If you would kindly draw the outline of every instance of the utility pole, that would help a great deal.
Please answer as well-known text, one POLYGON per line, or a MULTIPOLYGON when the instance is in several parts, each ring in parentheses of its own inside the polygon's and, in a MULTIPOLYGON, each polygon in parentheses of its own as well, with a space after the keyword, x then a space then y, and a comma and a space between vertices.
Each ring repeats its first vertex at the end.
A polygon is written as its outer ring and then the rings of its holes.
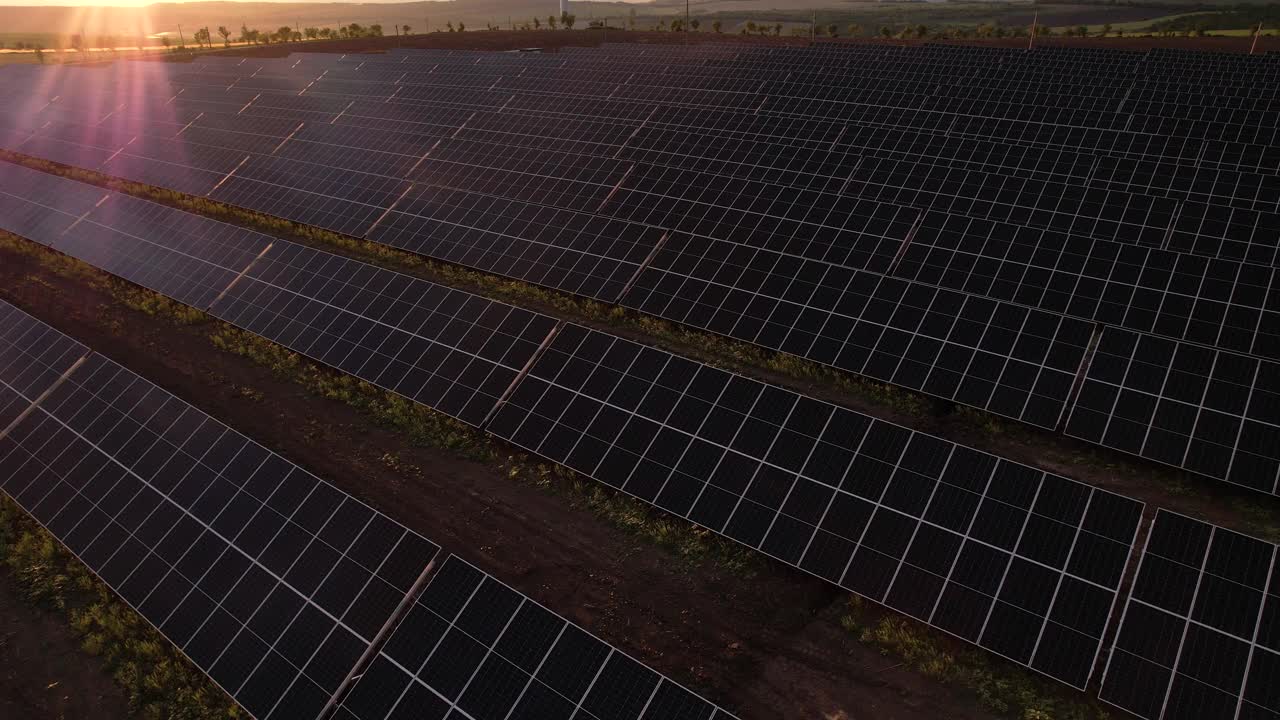
POLYGON ((684 32, 684 41, 687 46, 688 40, 688 35, 690 16, 690 0, 686 0, 686 15, 684 25, 681 30, 684 32))
POLYGON ((1256 45, 1262 29, 1262 22, 1260 21, 1254 35, 1249 54, 1253 55, 1256 48, 1256 45))
POLYGON ((1027 50, 1032 49, 1038 26, 1038 9, 1033 17, 1033 23, 1031 27, 1029 40, 1027 50))
POLYGON ((185 41, 182 29, 180 24, 177 25, 180 35, 180 47, 185 47, 185 41))
POLYGON ((813 12, 811 24, 811 43, 816 43, 816 9, 814 9, 813 12))

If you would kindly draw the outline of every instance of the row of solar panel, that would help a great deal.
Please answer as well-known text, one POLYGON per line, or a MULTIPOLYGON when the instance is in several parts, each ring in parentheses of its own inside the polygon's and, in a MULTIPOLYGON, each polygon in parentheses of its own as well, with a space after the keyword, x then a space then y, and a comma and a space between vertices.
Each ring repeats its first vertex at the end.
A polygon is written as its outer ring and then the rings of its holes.
MULTIPOLYGON (((48 118, 9 119, 9 125, 25 125, 12 142, 40 143, 43 136, 101 148, 97 160, 113 159, 120 166, 138 153, 183 163, 183 154, 199 156, 200 145, 228 149, 203 179, 192 183, 193 191, 210 187, 245 158, 236 151, 280 155, 290 161, 310 157, 362 173, 363 185, 388 185, 379 195, 384 205, 393 202, 408 170, 410 179, 640 219, 668 228, 679 225, 713 231, 723 223, 707 222, 707 212, 773 213, 777 179, 757 163, 741 162, 729 189, 714 195, 689 195, 689 188, 726 180, 707 173, 687 170, 691 157, 706 158, 697 147, 664 130, 618 128, 586 145, 571 136, 583 128, 545 123, 551 135, 531 135, 515 115, 484 112, 480 119, 458 113, 427 133, 382 132, 358 141, 381 127, 403 127, 405 118, 360 118, 340 102, 329 109, 337 115, 318 119, 298 107, 290 113, 299 123, 247 118, 218 119, 213 106, 202 116, 194 111, 180 145, 146 148, 188 123, 152 126, 142 120, 155 114, 135 105, 133 124, 115 112, 112 124, 79 121, 86 104, 63 102, 42 109, 48 118), (547 160, 548 143, 587 154, 547 160), (626 170, 615 160, 634 155, 641 162, 626 170), (607 167, 587 158, 591 153, 612 161, 607 167), (340 120, 354 129, 344 131, 329 124, 340 120), (528 148, 513 155, 511 147, 528 148)), ((1272 264, 1276 253, 1271 214, 1149 197, 1100 186, 1067 207, 1059 197, 1084 172, 1083 158, 1049 186, 1040 172, 1014 180, 981 169, 957 168, 949 157, 913 167, 924 172, 944 172, 937 180, 911 180, 916 173, 895 172, 896 180, 876 179, 889 161, 908 168, 908 159, 877 158, 878 148, 849 166, 857 174, 863 169, 876 171, 855 183, 838 162, 802 163, 805 185, 821 182, 826 193, 800 196, 808 223, 833 233, 861 227, 844 223, 840 205, 850 188, 863 188, 861 196, 984 218, 1003 218, 1028 227, 1055 227, 1087 237, 1103 237, 1272 264)), ((1213 198, 1246 197, 1248 188, 1273 176, 1261 175, 1246 183, 1240 174, 1216 171, 1204 177, 1213 198)), ((274 101, 244 94, 246 104, 222 103, 224 118, 266 104, 274 116, 282 111, 274 101)), ((1089 175, 1114 178, 1122 164, 1135 173, 1139 164, 1090 161, 1089 175)), ((1117 187, 1147 186, 1129 175, 1117 187)), ((792 224, 772 229, 769 236, 787 236, 792 224)), ((343 194, 341 183, 334 181, 328 192, 343 194)), ((300 105, 296 96, 284 105, 300 105)), ((247 164, 249 174, 260 161, 247 164)))
MULTIPOLYGON (((493 432, 801 567, 1072 684, 1084 688, 1110 615, 1142 507, 1135 502, 592 331, 569 325, 554 340, 492 424, 493 432)), ((311 717, 330 697, 436 547, 127 371, 6 305, 0 306, 0 451, 6 460, 2 486, 258 717, 311 717)), ((474 718, 569 718, 578 704, 596 718, 709 718, 717 710, 456 558, 449 558, 346 699, 338 718, 443 717, 455 706, 474 718)), ((1162 512, 1152 531, 1102 685, 1102 698, 1144 717, 1264 717, 1279 710, 1276 643, 1268 633, 1275 547, 1162 512)))
POLYGON ((0 487, 256 718, 319 718, 334 701, 343 701, 337 717, 357 720, 469 718, 473 719, 728 720, 729 715, 453 555, 442 561, 412 605, 404 605, 431 567, 440 547, 142 378, 18 310, 0 301, 0 487), (384 626, 396 626, 385 645, 372 643, 384 626), (358 669, 362 673, 349 695, 339 693, 358 669), (361 657, 378 652, 366 670, 361 657))
MULTIPOLYGON (((857 371, 1051 427, 1058 423, 1091 328, 1077 321, 1065 343, 1074 349, 1053 366, 1059 377, 1012 379, 1009 397, 996 397, 988 390, 1001 379, 1004 363, 992 368, 996 375, 980 375, 979 384, 964 388, 965 370, 986 334, 980 325, 972 336, 956 334, 954 321, 925 334, 930 346, 921 348, 924 372, 905 371, 894 359, 903 356, 900 349, 882 353, 891 364, 871 363, 885 342, 885 325, 918 334, 926 327, 921 315, 940 294, 930 286, 885 284, 876 273, 852 273, 818 262, 723 242, 724 251, 707 253, 704 242, 693 243, 691 238, 680 233, 659 244, 656 232, 620 233, 618 225, 596 229, 586 217, 577 216, 584 231, 568 244, 587 244, 585 253, 564 254, 563 233, 549 243, 511 248, 507 237, 489 235, 472 241, 438 232, 431 240, 444 243, 444 252, 430 252, 428 248, 401 240, 390 243, 481 267, 577 292, 620 291, 639 268, 639 263, 661 243, 661 250, 638 279, 626 302, 647 311, 857 371), (930 377, 936 358, 933 343, 960 345, 959 367, 948 367, 949 373, 930 377), (891 303, 889 317, 866 315, 879 305, 870 301, 881 297, 891 303), (761 297, 760 276, 779 280, 763 284, 779 288, 761 297), (804 268, 800 278, 811 278, 805 285, 792 282, 795 267, 804 268), (892 312, 906 298, 909 314, 892 312), (865 327, 856 343, 845 344, 860 327, 865 327), (815 300, 824 292, 835 299, 824 302, 815 300), (762 298, 775 298, 771 305, 761 305, 762 298)), ((1071 287, 1082 295, 1070 298, 1075 315, 1091 319, 1120 320, 1140 330, 1159 329, 1173 336, 1218 343, 1229 348, 1271 353, 1277 314, 1267 306, 1273 271, 1252 279, 1243 272, 1250 266, 1229 263, 1212 269, 1226 276, 1212 284, 1192 276, 1189 283, 1171 272, 1158 273, 1153 269, 1143 273, 1155 288, 1135 288, 1121 284, 1114 268, 1104 262, 1094 264, 1094 287, 1103 274, 1118 281, 1092 299, 1078 274, 1062 273, 1058 282, 1045 288, 1040 304, 1061 304, 1064 298, 1055 288, 1071 287), (1159 285, 1173 286, 1175 277, 1185 289, 1180 293, 1159 291, 1159 285), (1124 300, 1139 290, 1145 291, 1125 305, 1124 300)), ((400 235, 400 223, 421 223, 424 215, 439 217, 425 208, 440 200, 441 193, 426 186, 413 194, 403 190, 405 213, 393 216, 374 237, 386 239, 400 235)), ((1054 339, 1054 328, 1068 320, 1042 314, 1028 326, 1025 309, 1010 307, 1004 314, 1013 319, 1003 325, 1013 332, 1054 339)), ((263 190, 263 184, 240 177, 245 203, 296 219, 326 224, 312 214, 279 208, 263 190)), ((1008 299, 1027 301, 1027 290, 1039 289, 1018 276, 1023 267, 1012 263, 1005 276, 1024 281, 991 283, 987 295, 1021 293, 1008 299)), ((965 290, 980 288, 981 274, 967 273, 962 262, 949 283, 927 278, 940 285, 965 283, 965 290)), ((493 199, 449 193, 465 209, 493 207, 493 199)), ((858 263, 877 271, 892 260, 892 247, 858 263)), ((323 212, 350 220, 353 213, 333 204, 331 196, 323 195, 323 212)), ((967 298, 944 293, 948 315, 953 317, 967 298)), ((562 216, 529 224, 536 229, 567 224, 562 216)), ((977 317, 1000 317, 989 303, 977 303, 977 317)), ((903 275, 919 269, 912 253, 898 266, 903 275)), ((1048 347, 1026 359, 1043 361, 1054 355, 1048 347)), ((375 213, 388 214, 379 206, 363 206, 366 220, 375 213)), ((926 246, 933 227, 927 227, 915 253, 926 246)), ((164 185, 163 178, 132 176, 164 185)), ((1160 260, 1166 265, 1179 256, 1166 254, 1160 260)), ((994 257, 1009 254, 995 245, 994 257)), ((897 234, 907 233, 903 221, 897 234)), ((1009 352, 992 346, 1000 356, 1009 352)), ((616 296, 597 292, 607 300, 616 296)), ((278 194, 286 189, 272 186, 278 194)))
MULTIPOLYGON (((917 285, 903 284, 867 272, 841 276, 819 266, 789 265, 771 257, 746 261, 779 278, 800 274, 784 288, 795 298, 832 297, 828 301, 796 299, 776 309, 761 306, 745 286, 728 295, 713 271, 700 281, 698 264, 687 265, 682 258, 697 255, 684 236, 667 238, 648 272, 659 274, 657 282, 640 275, 629 304, 686 322, 696 321, 707 327, 1038 424, 1055 428, 1068 410, 1069 395, 1093 331, 1086 323, 917 285), (689 275, 667 271, 670 264, 693 268, 689 275)), ((1187 374, 1191 394, 1140 386, 1137 380, 1154 374, 1103 374, 1106 364, 1093 366, 1067 432, 1155 459, 1271 492, 1275 482, 1275 407, 1269 400, 1271 372, 1246 372, 1260 363, 1246 359, 1244 375, 1226 362, 1195 365, 1168 375, 1175 380, 1187 374), (1219 423, 1200 423, 1200 416, 1225 420, 1219 423), (1250 405, 1247 397, 1256 390, 1260 399, 1250 405), (1210 398, 1204 412, 1200 412, 1201 398, 1210 398), (1116 422, 1095 422, 1100 415, 1116 422), (1215 393, 1204 391, 1212 381, 1215 393)), ((627 273, 599 274, 599 266, 558 264, 555 257, 524 260, 542 277, 558 271, 581 287, 589 281, 622 286, 636 266, 623 268, 627 273)), ((240 249, 211 282, 184 281, 189 302, 203 308, 261 248, 240 249)), ((474 424, 520 368, 518 359, 494 373, 464 417, 474 424)), ((1130 352, 1132 345, 1107 332, 1099 349, 1103 356, 1130 352)), ((1158 370, 1169 366, 1169 351, 1150 350, 1147 343, 1139 360, 1158 370)), ((26 198, 40 198, 37 180, 13 178, 13 186, 28 188, 26 198)), ((535 347, 547 327, 533 328, 525 349, 535 347)), ((1187 345, 1180 358, 1216 355, 1187 345)), ((464 407, 468 390, 453 387, 450 397, 464 407)), ((301 342, 283 328, 274 329, 287 344, 301 342)), ((221 302, 229 315, 238 299, 233 293, 221 302)), ((445 386, 439 381, 422 392, 434 393, 445 386)), ((647 249, 637 242, 633 263, 647 249)), ((506 253, 499 260, 517 262, 515 253, 506 253)), ((126 260, 120 272, 138 272, 126 260)))
MULTIPOLYGON (((354 98, 364 97, 367 101, 365 86, 375 87, 379 84, 372 81, 379 79, 378 71, 363 70, 349 73, 352 77, 349 81, 341 81, 342 71, 324 70, 318 80, 307 67, 293 68, 278 68, 274 70, 257 65, 241 66, 231 65, 223 68, 224 72, 244 72, 246 78, 234 82, 281 83, 290 74, 301 74, 301 80, 289 80, 290 93, 295 93, 302 89, 313 95, 319 92, 326 82, 337 82, 335 89, 355 93, 354 98), (316 80, 320 85, 306 85, 316 80), (261 77, 252 74, 257 72, 261 77), (301 81, 304 85, 296 85, 301 81), (275 78, 267 77, 274 74, 275 78)), ((394 95, 397 102, 411 101, 415 99, 412 90, 405 96, 397 94, 405 89, 399 82, 408 77, 409 73, 391 69, 382 79, 389 81, 394 78, 396 82, 387 84, 396 86, 379 91, 384 95, 394 95)), ((134 85, 141 84, 144 78, 153 81, 162 81, 172 76, 188 76, 188 72, 175 70, 166 73, 152 71, 135 73, 130 71, 123 81, 134 85)), ((459 93, 463 88, 450 89, 437 86, 428 96, 417 92, 420 97, 416 99, 439 102, 459 93)), ((954 126, 965 117, 952 117, 949 122, 942 122, 937 132, 950 130, 950 134, 955 135, 966 130, 965 126, 958 127, 954 126)), ((226 76, 213 75, 205 82, 211 82, 219 90, 226 90, 233 79, 226 76)), ((1217 152, 1209 152, 1199 159, 1194 151, 1187 159, 1192 162, 1202 160, 1207 163, 1215 163, 1224 154, 1217 152)), ((54 71, 35 76, 16 74, 11 75, 15 80, 29 81, 37 77, 42 78, 42 84, 48 84, 50 76, 58 74, 54 71)), ((919 123, 925 117, 916 112, 906 113, 899 112, 901 124, 919 123)), ((96 70, 94 77, 100 80, 105 76, 120 76, 123 71, 96 70)), ((1220 133, 1202 131, 1195 134, 1200 137, 1212 137, 1219 143, 1226 138, 1220 133)), ((867 119, 874 119, 888 109, 878 106, 868 111, 867 119)), ((768 117, 773 114, 767 103, 752 117, 762 115, 768 117)), ((1257 147, 1244 154, 1252 159, 1255 153, 1267 151, 1266 147, 1257 147)), ((817 118, 807 117, 802 119, 794 118, 786 118, 794 122, 813 123, 817 118)), ((1133 132, 1112 131, 1107 134, 1116 134, 1126 137, 1135 136, 1133 132)), ((496 105, 509 98, 511 93, 504 91, 498 99, 496 105)), ((984 125, 991 125, 997 121, 993 118, 981 118, 984 125)), ((624 103, 618 98, 610 97, 610 104, 616 106, 624 103)), ((993 139, 1008 140, 1005 134, 990 134, 993 139)), ((553 99, 562 106, 569 98, 562 96, 553 99)), ((978 125, 970 131, 983 133, 982 125, 978 125)), ((1263 162, 1260 167, 1271 169, 1275 165, 1263 162)), ((479 93, 484 88, 471 88, 470 93, 479 93)), ((633 72, 627 76, 632 82, 636 82, 633 72)), ((494 81, 486 80, 483 84, 487 88, 494 81)), ((642 112, 647 113, 652 109, 645 105, 642 112)), ((671 98, 667 98, 662 104, 672 104, 671 98)), ((106 107, 114 107, 119 103, 110 103, 106 107)), ((428 79, 436 75, 434 73, 424 76, 428 79)), ((1136 136, 1148 140, 1145 135, 1137 134, 1136 136)), ((440 73, 439 77, 450 77, 445 73, 440 73)), ((473 66, 462 66, 470 71, 473 66)), ((50 93, 47 97, 52 97, 56 93, 50 93)), ((1054 125, 1062 125, 1061 120, 1054 125)), ((1239 153, 1227 153, 1234 156, 1239 153)))
POLYGON ((72 181, 25 170, 22 186, 71 212, 26 203, 0 214, 10 229, 176 298, 347 372, 477 425, 503 438, 787 562, 1081 688, 1092 670, 1141 512, 1140 503, 621 339, 311 249, 117 194, 78 194, 72 181))
MULTIPOLYGON (((636 277, 627 305, 1049 427, 1059 424, 1091 330, 1087 324, 988 302, 919 285, 889 283, 873 273, 840 272, 825 264, 725 243, 724 250, 709 253, 682 233, 659 240, 656 232, 629 236, 614 225, 596 231, 587 220, 582 238, 594 252, 568 255, 560 239, 527 250, 435 233, 444 253, 401 241, 392 244, 566 289, 609 298, 636 277), (650 265, 637 277, 640 261, 660 246, 650 265), (778 289, 761 294, 759 276, 778 289), (978 324, 971 327, 956 320, 968 317, 978 324)), ((1187 257, 1149 251, 1142 270, 1137 288, 1120 283, 1119 263, 1092 262, 1094 288, 1105 275, 1109 283, 1092 293, 1082 274, 1062 272, 1043 286, 1018 262, 1000 268, 1005 277, 986 282, 963 255, 939 280, 937 268, 917 264, 935 229, 922 223, 895 272, 937 285, 987 290, 984 294, 1025 303, 1039 294, 1039 303, 1083 318, 1118 321, 1126 326, 1273 356, 1276 319, 1272 271, 1248 275, 1251 265, 1191 263, 1192 275, 1154 268, 1187 257), (1076 295, 1067 296, 1057 288, 1071 288, 1076 295)), ((1198 431, 1226 433, 1225 440, 1196 437, 1196 408, 1185 408, 1171 424, 1172 448, 1144 432, 1159 396, 1111 405, 1103 392, 1104 402, 1090 409, 1126 417, 1109 432, 1082 419, 1071 432, 1217 477, 1242 478, 1253 487, 1271 488, 1274 477, 1267 449, 1275 434, 1269 402, 1259 402, 1248 420, 1239 401, 1235 422, 1198 431), (1236 449, 1252 458, 1233 470, 1236 449), (1194 440, 1208 449, 1204 454, 1187 450, 1194 440)), ((450 193, 459 210, 494 207, 492 198, 450 193)), ((443 194, 424 188, 403 207, 430 207, 443 194)), ((883 251, 862 262, 877 271, 893 258, 883 251)), ((1234 399, 1255 385, 1233 374, 1234 399)), ((986 263, 1011 252, 994 243, 986 263)), ((934 264, 951 251, 929 247, 934 264)), ((550 218, 536 226, 565 225, 564 219, 550 218)), ((307 221, 310 217, 276 209, 277 213, 307 221)), ((385 232, 401 232, 394 215, 385 232)), ((413 212, 403 222, 422 222, 423 215, 413 212)), ((1048 248, 1043 237, 1037 238, 1042 258, 1048 248)), ((326 213, 341 213, 340 207, 325 207, 326 213)))

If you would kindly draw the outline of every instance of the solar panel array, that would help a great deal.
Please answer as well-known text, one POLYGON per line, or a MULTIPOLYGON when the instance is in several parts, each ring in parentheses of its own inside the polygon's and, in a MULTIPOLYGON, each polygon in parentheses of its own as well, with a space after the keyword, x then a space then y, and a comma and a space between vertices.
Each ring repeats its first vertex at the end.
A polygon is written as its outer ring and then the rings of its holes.
POLYGON ((197 308, 376 385, 396 392, 477 426, 483 421, 556 324, 547 316, 145 201, 6 163, 0 170, 0 202, 5 211, 0 221, 5 228, 197 308))
MULTIPOLYGON (((158 275, 142 277, 154 287, 187 286, 173 277, 193 277, 232 248, 249 263, 211 303, 211 312, 408 397, 446 410, 518 445, 786 562, 1079 688, 1088 683, 1141 515, 1141 503, 765 384, 577 325, 547 323, 533 336, 487 331, 522 311, 155 204, 106 193, 71 231, 92 238, 99 226, 112 231, 100 246, 119 248, 158 275), (471 391, 497 370, 473 357, 497 357, 523 344, 523 362, 497 365, 520 371, 499 396, 471 391), (444 291, 458 298, 450 312, 458 316, 474 302, 491 308, 470 326, 455 324, 450 313, 431 311, 444 291), (183 248, 182 262, 153 262, 154 249, 183 248), (397 357, 405 358, 405 381, 388 382, 397 357), (418 391, 422 388, 462 388, 459 396, 418 391), (396 327, 418 328, 413 340, 395 334, 396 327), (357 325, 359 317, 375 320, 371 327, 357 325)), ((0 177, 0 191, 16 204, 23 193, 77 199, 73 181, 14 166, 0 177), (72 186, 65 195, 45 182, 72 186)), ((46 221, 34 210, 22 210, 8 230, 38 232, 65 224, 46 221)), ((42 239, 54 247, 80 248, 52 234, 42 239)), ((520 328, 544 317, 525 313, 520 328)), ((402 661, 400 670, 411 677, 416 670, 402 661)))
MULTIPOLYGON (((425 642, 417 609, 404 616, 403 608, 440 547, 135 374, 0 301, 0 487, 256 718, 321 718, 367 653, 397 653, 406 642, 425 642), (383 628, 400 623, 388 646, 373 643, 383 628)), ((498 694, 490 681, 500 658, 525 659, 540 640, 555 654, 589 645, 604 667, 578 717, 640 719, 617 702, 646 686, 650 704, 677 702, 691 718, 726 720, 731 716, 452 555, 436 570, 416 606, 441 612, 455 598, 462 615, 443 619, 462 635, 441 650, 440 659, 412 672, 436 697, 416 697, 398 713, 369 711, 365 700, 379 684, 386 667, 379 663, 355 683, 344 718, 428 717, 429 699, 447 710, 455 699, 468 718, 532 717, 519 709, 563 696, 588 665, 585 657, 543 665, 530 685, 498 694), (468 637, 497 641, 492 668, 472 684, 450 689, 462 663, 468 637), (480 707, 460 690, 485 693, 480 707), (502 606, 521 613, 515 618, 496 615, 502 606)))
POLYGON ((1280 639, 1277 635, 1276 613, 1280 608, 1280 579, 1274 574, 1276 546, 1226 529, 1163 510, 1158 513, 1146 545, 1102 685, 1101 698, 1137 716, 1154 720, 1178 718, 1221 718, 1260 719, 1280 716, 1280 639))
MULTIPOLYGON (((1205 346, 1270 362, 1280 359, 1280 303, 1276 275, 1280 201, 1275 113, 1276 57, 1048 48, 1021 50, 940 46, 690 47, 606 47, 553 54, 420 51, 351 56, 300 54, 275 59, 206 57, 189 64, 119 63, 108 68, 17 68, 0 73, 0 87, 34 101, 0 114, 0 146, 226 202, 628 307, 1048 428, 1062 429, 1074 413, 1072 389, 1089 364, 1090 348, 1130 331, 1177 341, 1179 357, 1205 346)), ((1244 418, 1256 432, 1240 442, 1151 425, 1150 433, 1183 432, 1183 445, 1214 445, 1208 455, 1151 449, 1120 432, 1076 432, 1090 440, 1249 487, 1273 490, 1280 465, 1280 431, 1271 420, 1244 418)))

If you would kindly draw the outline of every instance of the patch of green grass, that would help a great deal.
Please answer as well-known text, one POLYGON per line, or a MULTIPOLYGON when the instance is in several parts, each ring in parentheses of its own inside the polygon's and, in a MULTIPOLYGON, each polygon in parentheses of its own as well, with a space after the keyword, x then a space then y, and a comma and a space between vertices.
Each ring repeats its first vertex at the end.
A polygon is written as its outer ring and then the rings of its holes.
POLYGON ((860 642, 877 649, 885 656, 895 658, 923 675, 963 688, 975 694, 983 706, 994 712, 1022 720, 1104 720, 1110 716, 1101 704, 1091 698, 1069 694, 1060 685, 969 646, 943 640, 938 632, 919 622, 894 614, 884 614, 868 620, 863 601, 857 596, 851 596, 845 612, 839 617, 839 624, 860 642))
POLYGON ((249 716, 139 615, 119 599, 78 560, 6 496, 0 494, 0 559, 22 596, 32 604, 58 612, 64 616, 86 652, 97 656, 125 692, 132 715, 147 720, 234 720, 249 716))

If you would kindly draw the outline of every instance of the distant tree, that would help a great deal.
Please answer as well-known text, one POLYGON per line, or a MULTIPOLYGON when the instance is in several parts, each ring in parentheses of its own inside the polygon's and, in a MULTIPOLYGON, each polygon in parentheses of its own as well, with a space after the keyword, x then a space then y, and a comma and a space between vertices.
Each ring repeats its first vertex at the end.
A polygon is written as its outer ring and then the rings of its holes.
POLYGON ((683 20, 677 18, 671 21, 671 32, 681 32, 683 28, 683 20))
POLYGON ((1115 30, 1115 32, 1117 37, 1123 37, 1124 35, 1124 30, 1123 28, 1119 28, 1115 30))
POLYGON ((379 24, 373 24, 368 28, 367 35, 373 37, 382 37, 384 33, 383 32, 383 27, 379 24))
POLYGON ((694 18, 690 20, 690 26, 693 32, 697 32, 699 29, 701 24, 699 19, 694 18))
POLYGON ((560 19, 561 25, 567 29, 572 30, 573 27, 576 21, 575 15, 566 12, 561 14, 560 19))
POLYGON ((782 23, 778 22, 773 26, 774 36, 780 36, 782 31, 783 27, 782 23))
POLYGON ((453 25, 452 21, 448 21, 447 24, 448 32, 455 32, 455 29, 453 25))
POLYGON ((161 42, 164 48, 168 49, 171 45, 171 40, 167 35, 161 37, 161 42))
POLYGON ((752 21, 748 21, 742 30, 742 34, 754 34, 756 30, 756 24, 752 21))
POLYGON ((320 34, 319 28, 313 27, 304 28, 302 32, 306 39, 310 40, 314 40, 319 38, 320 34))
POLYGON ((557 17, 553 15, 548 16, 547 22, 551 30, 556 30, 558 21, 557 17))
POLYGON ((718 34, 721 33, 722 26, 722 22, 718 19, 713 21, 712 26, 713 31, 718 34))
POLYGON ((286 42, 290 40, 294 32, 293 28, 287 25, 282 25, 274 32, 274 36, 282 42, 286 42))
POLYGON ((851 23, 846 27, 847 34, 851 37, 856 37, 861 35, 862 30, 861 26, 857 23, 851 23))
POLYGON ((883 38, 888 39, 892 38, 894 33, 893 29, 886 25, 881 27, 879 31, 880 34, 883 38))
POLYGON ((1112 23, 1105 23, 1100 33, 1100 37, 1106 37, 1112 32, 1113 28, 1112 23))
POLYGON ((34 48, 35 57, 38 62, 42 64, 45 62, 43 49, 37 44, 34 48))
POLYGON ((532 21, 534 29, 537 30, 541 28, 541 20, 535 16, 532 21))
POLYGON ((629 11, 628 20, 627 22, 628 26, 628 30, 634 31, 635 29, 637 19, 636 16, 636 12, 633 6, 629 11))
POLYGON ((368 33, 365 27, 357 23, 352 23, 348 25, 348 33, 350 37, 355 38, 363 37, 368 33))
POLYGON ((827 33, 829 37, 834 38, 838 38, 838 26, 832 22, 827 28, 827 33))
POLYGON ((927 26, 923 24, 916 25, 916 36, 919 38, 924 38, 928 36, 929 31, 927 26))
POLYGON ((401 29, 404 35, 408 35, 411 34, 411 26, 407 24, 401 25, 401 29))
POLYGON ((230 44, 229 39, 231 32, 227 27, 223 26, 219 26, 217 30, 218 34, 223 38, 224 43, 224 47, 229 47, 230 44))
POLYGON ((461 22, 459 22, 458 27, 458 32, 464 32, 465 30, 465 23, 461 22))
POLYGON ((240 41, 246 43, 252 42, 251 31, 243 24, 240 30, 240 41))
POLYGON ((660 19, 656 27, 658 31, 666 31, 666 22, 665 17, 664 19, 660 19))

